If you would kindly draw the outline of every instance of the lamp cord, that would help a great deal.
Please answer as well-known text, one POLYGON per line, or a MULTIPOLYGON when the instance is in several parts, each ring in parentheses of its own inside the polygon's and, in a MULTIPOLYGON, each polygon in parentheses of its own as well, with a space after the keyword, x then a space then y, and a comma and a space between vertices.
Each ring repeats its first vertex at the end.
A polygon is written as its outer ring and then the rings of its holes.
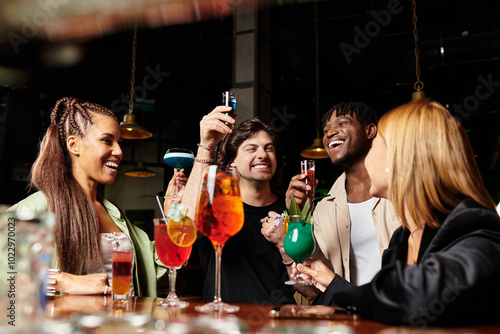
POLYGON ((129 91, 130 96, 128 113, 132 115, 134 102, 133 101, 134 94, 135 74, 135 68, 136 70, 135 64, 136 60, 137 38, 137 26, 138 28, 137 21, 135 22, 134 31, 133 42, 132 55, 131 76, 130 85, 131 83, 130 89, 130 93, 129 91))
POLYGON ((320 131, 319 127, 320 119, 319 121, 320 115, 320 102, 319 98, 320 94, 319 71, 319 44, 318 21, 318 10, 317 1, 314 1, 314 17, 315 39, 315 68, 316 90, 316 99, 315 103, 316 109, 316 127, 317 137, 320 138, 320 131))
POLYGON ((413 22, 414 50, 416 65, 416 78, 417 80, 414 85, 414 89, 417 91, 421 91, 424 87, 423 83, 420 79, 420 74, 419 57, 418 36, 417 24, 416 5, 416 0, 412 0, 413 22))

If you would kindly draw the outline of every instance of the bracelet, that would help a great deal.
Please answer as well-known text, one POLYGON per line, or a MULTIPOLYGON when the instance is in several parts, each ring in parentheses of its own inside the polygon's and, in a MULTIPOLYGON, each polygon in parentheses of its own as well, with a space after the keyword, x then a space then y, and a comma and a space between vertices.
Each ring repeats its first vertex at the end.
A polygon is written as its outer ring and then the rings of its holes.
POLYGON ((201 159, 196 157, 194 158, 195 162, 204 163, 213 163, 214 161, 214 159, 201 159))
POLYGON ((198 142, 197 146, 204 149, 210 151, 208 152, 213 153, 211 149, 202 145, 199 143, 198 142))
POLYGON ((289 262, 284 262, 282 259, 282 263, 286 266, 289 266, 293 264, 295 262, 293 260, 289 262))

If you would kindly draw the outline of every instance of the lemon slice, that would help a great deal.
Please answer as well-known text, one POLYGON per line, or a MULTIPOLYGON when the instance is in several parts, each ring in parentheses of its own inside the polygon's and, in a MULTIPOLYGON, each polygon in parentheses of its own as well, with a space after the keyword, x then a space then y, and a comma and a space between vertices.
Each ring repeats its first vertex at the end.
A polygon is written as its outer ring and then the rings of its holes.
POLYGON ((285 235, 288 231, 288 226, 289 220, 290 220, 288 215, 285 215, 284 220, 283 227, 284 225, 285 235))
POLYGON ((196 226, 190 218, 186 216, 182 221, 175 221, 172 219, 170 219, 167 225, 167 233, 174 244, 180 247, 187 247, 192 245, 196 241, 197 237, 197 231, 196 226))

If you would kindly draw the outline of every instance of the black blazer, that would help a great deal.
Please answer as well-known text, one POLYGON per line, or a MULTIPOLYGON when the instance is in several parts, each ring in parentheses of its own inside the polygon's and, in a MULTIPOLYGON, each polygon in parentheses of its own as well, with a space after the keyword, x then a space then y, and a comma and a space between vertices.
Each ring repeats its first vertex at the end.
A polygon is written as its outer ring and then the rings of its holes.
POLYGON ((387 250, 383 254, 381 270, 370 283, 357 287, 337 275, 325 291, 315 299, 315 304, 336 305, 353 309, 363 317, 390 324, 426 327, 431 325, 452 326, 499 321, 500 307, 500 218, 496 212, 487 209, 470 198, 466 198, 447 217, 443 217, 441 227, 437 229, 425 228, 416 265, 410 266, 406 263, 409 233, 408 229, 400 228, 394 232, 387 250))

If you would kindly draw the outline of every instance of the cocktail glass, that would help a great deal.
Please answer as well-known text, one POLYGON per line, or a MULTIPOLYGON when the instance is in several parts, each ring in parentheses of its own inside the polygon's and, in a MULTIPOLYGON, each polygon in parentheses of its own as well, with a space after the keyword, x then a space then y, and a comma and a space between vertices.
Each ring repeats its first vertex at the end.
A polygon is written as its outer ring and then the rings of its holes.
POLYGON ((314 160, 302 160, 301 163, 301 173, 302 175, 306 175, 305 181, 306 185, 309 185, 313 188, 309 191, 305 191, 306 197, 307 198, 309 199, 310 203, 313 203, 315 189, 314 185, 315 175, 315 164, 314 160))
POLYGON ((222 250, 227 240, 241 230, 244 221, 243 206, 240 193, 239 182, 235 169, 225 169, 212 165, 204 169, 198 204, 196 214, 196 223, 198 230, 208 237, 214 246, 215 252, 215 293, 213 302, 194 308, 201 312, 237 312, 239 307, 222 302, 220 290, 221 282, 221 258, 222 250))
MULTIPOLYGON (((175 168, 179 171, 184 168, 189 168, 193 166, 194 160, 194 156, 193 152, 187 149, 179 148, 172 148, 168 149, 164 156, 165 163, 171 167, 175 168)), ((170 198, 182 198, 178 194, 179 189, 179 185, 176 181, 176 187, 175 194, 171 195, 166 197, 170 198)))
POLYGON ((177 268, 185 264, 189 258, 192 250, 192 245, 185 247, 181 247, 175 244, 169 236, 167 231, 168 221, 164 218, 154 218, 155 242, 156 252, 160 261, 169 268, 169 294, 162 302, 157 305, 167 307, 174 307, 183 308, 189 305, 189 303, 181 300, 177 297, 175 288, 176 282, 177 268))
POLYGON ((112 298, 113 302, 128 302, 130 295, 131 278, 132 270, 132 263, 133 253, 130 251, 113 251, 112 258, 112 285, 113 289, 112 294, 112 298))
MULTIPOLYGON (((305 221, 305 217, 300 215, 292 215, 288 224, 288 230, 284 242, 284 249, 288 256, 290 256, 297 264, 302 263, 310 257, 314 253, 316 245, 312 229, 312 224, 305 221)), ((305 285, 309 285, 312 284, 303 279, 301 272, 300 274, 293 279, 286 281, 285 284, 290 285, 299 283, 305 285)))

